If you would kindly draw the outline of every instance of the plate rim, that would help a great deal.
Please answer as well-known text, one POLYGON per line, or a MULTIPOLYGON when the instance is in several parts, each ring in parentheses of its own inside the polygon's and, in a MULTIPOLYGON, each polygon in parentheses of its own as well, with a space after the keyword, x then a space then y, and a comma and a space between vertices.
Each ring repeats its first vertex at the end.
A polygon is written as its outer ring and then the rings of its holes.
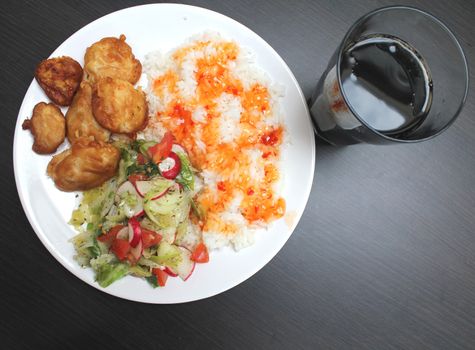
MULTIPOLYGON (((253 269, 249 269, 239 278, 237 283, 232 284, 223 288, 219 288, 206 296, 184 300, 171 302, 156 300, 153 301, 141 298, 137 295, 133 298, 129 296, 115 294, 109 288, 101 288, 95 281, 91 281, 86 277, 76 273, 61 256, 43 233, 38 222, 33 218, 31 213, 27 209, 27 200, 25 197, 25 190, 20 189, 20 182, 17 163, 19 159, 17 155, 18 149, 18 140, 17 133, 22 130, 20 126, 25 101, 35 82, 34 76, 25 93, 17 115, 17 120, 15 124, 13 147, 12 153, 13 159, 13 167, 16 189, 24 212, 31 227, 44 246, 55 259, 71 274, 95 289, 118 298, 134 302, 138 302, 150 304, 181 304, 210 298, 236 287, 244 282, 254 275, 272 261, 282 249, 294 232, 307 206, 313 184, 315 173, 315 164, 316 146, 315 137, 311 137, 311 163, 310 165, 311 173, 305 186, 305 199, 302 203, 303 207, 302 211, 296 215, 288 230, 290 232, 280 247, 276 251, 272 253, 270 258, 265 260, 260 264, 255 265, 253 269)), ((185 8, 194 11, 203 12, 208 15, 215 16, 226 21, 230 21, 240 29, 252 33, 256 39, 261 41, 265 48, 275 56, 294 84, 300 100, 304 107, 312 134, 314 134, 308 106, 300 85, 288 65, 274 48, 263 38, 247 26, 228 16, 213 10, 203 7, 185 4, 165 3, 155 3, 132 6, 108 13, 88 23, 75 31, 58 45, 50 54, 48 58, 66 42, 76 35, 77 33, 94 24, 103 20, 107 17, 116 15, 123 12, 154 7, 185 8)))

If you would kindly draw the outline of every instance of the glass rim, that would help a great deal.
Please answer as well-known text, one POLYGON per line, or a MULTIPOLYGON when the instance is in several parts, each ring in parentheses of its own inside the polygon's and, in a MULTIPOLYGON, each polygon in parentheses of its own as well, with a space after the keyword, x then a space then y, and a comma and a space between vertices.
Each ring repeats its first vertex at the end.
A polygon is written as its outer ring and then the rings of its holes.
POLYGON ((468 95, 469 85, 469 69, 465 53, 460 43, 453 32, 439 19, 433 15, 421 9, 410 6, 398 5, 396 6, 387 6, 376 9, 369 12, 357 19, 347 31, 337 51, 337 79, 340 91, 343 98, 350 111, 358 121, 376 135, 388 141, 404 143, 415 143, 425 141, 436 137, 450 127, 457 118, 465 104, 468 95), (340 68, 343 52, 349 37, 362 22, 368 18, 373 16, 378 13, 397 9, 402 10, 407 10, 417 12, 427 17, 439 25, 449 36, 455 44, 458 49, 464 65, 465 77, 465 85, 464 94, 458 108, 449 121, 438 131, 432 135, 418 139, 400 139, 389 136, 379 131, 371 126, 361 118, 359 116, 349 102, 342 84, 340 68))

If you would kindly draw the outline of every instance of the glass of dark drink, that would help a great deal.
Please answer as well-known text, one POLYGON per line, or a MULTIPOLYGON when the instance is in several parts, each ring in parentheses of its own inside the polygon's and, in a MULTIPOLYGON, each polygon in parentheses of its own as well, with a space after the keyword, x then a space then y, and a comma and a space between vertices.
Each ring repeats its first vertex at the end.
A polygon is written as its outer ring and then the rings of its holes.
POLYGON ((333 145, 355 144, 363 142, 381 144, 398 142, 409 143, 427 140, 443 132, 456 118, 460 112, 466 99, 468 90, 468 71, 466 59, 462 49, 454 34, 437 18, 419 9, 403 6, 393 6, 376 10, 362 17, 351 27, 333 56, 326 70, 322 76, 309 103, 312 119, 317 135, 333 145))

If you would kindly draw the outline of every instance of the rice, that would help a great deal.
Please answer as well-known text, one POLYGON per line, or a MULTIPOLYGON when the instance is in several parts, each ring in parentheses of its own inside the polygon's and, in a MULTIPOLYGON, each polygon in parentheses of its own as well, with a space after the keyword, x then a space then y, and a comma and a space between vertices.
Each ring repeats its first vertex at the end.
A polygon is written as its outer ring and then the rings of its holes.
POLYGON ((194 222, 202 231, 204 240, 209 249, 216 249, 227 246, 239 250, 253 244, 258 231, 285 214, 285 200, 279 196, 282 179, 279 164, 284 135, 283 114, 280 105, 280 99, 284 93, 283 87, 273 84, 265 72, 256 67, 253 54, 233 41, 223 38, 219 33, 207 32, 189 38, 183 45, 167 53, 153 52, 146 56, 143 67, 148 79, 147 96, 151 118, 147 127, 139 137, 147 139, 160 139, 168 128, 189 154, 192 164, 200 172, 199 188, 196 200, 207 213, 205 221, 194 222))
POLYGON ((217 106, 217 110, 221 115, 221 121, 219 127, 220 134, 218 141, 221 143, 227 143, 231 142, 239 136, 241 130, 239 126, 240 118, 242 112, 242 108, 241 103, 239 99, 233 95, 225 93, 215 100, 217 106))

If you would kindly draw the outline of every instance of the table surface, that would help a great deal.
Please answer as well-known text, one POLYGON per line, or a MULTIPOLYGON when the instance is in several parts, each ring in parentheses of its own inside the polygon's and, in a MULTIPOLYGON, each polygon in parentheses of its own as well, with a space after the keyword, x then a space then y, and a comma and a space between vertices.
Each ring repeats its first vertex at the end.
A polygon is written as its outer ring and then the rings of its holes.
MULTIPOLYGON (((336 148, 317 141, 316 169, 311 195, 304 215, 289 241, 272 261, 250 279, 229 291, 208 299, 181 305, 152 305, 130 302, 102 293, 79 280, 53 258, 35 235, 22 209, 15 186, 12 162, 13 131, 21 101, 31 81, 35 65, 78 29, 102 15, 137 4, 133 1, 115 0, 93 2, 61 1, 41 2, 7 0, 0 4, 1 79, 0 92, 2 107, 0 134, 2 173, 0 180, 2 217, 0 330, 5 348, 65 349, 85 346, 107 349, 137 348, 288 349, 475 349, 475 117, 474 94, 470 93, 464 109, 455 124, 439 137, 421 144, 388 146, 360 145, 336 148)), ((350 25, 360 16, 371 10, 395 2, 370 0, 360 1, 208 1, 188 2, 223 13, 246 25, 268 41, 288 64, 308 98, 337 45, 350 25)), ((474 82, 475 62, 474 37, 475 1, 399 1, 427 10, 442 19, 456 34, 465 50, 474 82)))

